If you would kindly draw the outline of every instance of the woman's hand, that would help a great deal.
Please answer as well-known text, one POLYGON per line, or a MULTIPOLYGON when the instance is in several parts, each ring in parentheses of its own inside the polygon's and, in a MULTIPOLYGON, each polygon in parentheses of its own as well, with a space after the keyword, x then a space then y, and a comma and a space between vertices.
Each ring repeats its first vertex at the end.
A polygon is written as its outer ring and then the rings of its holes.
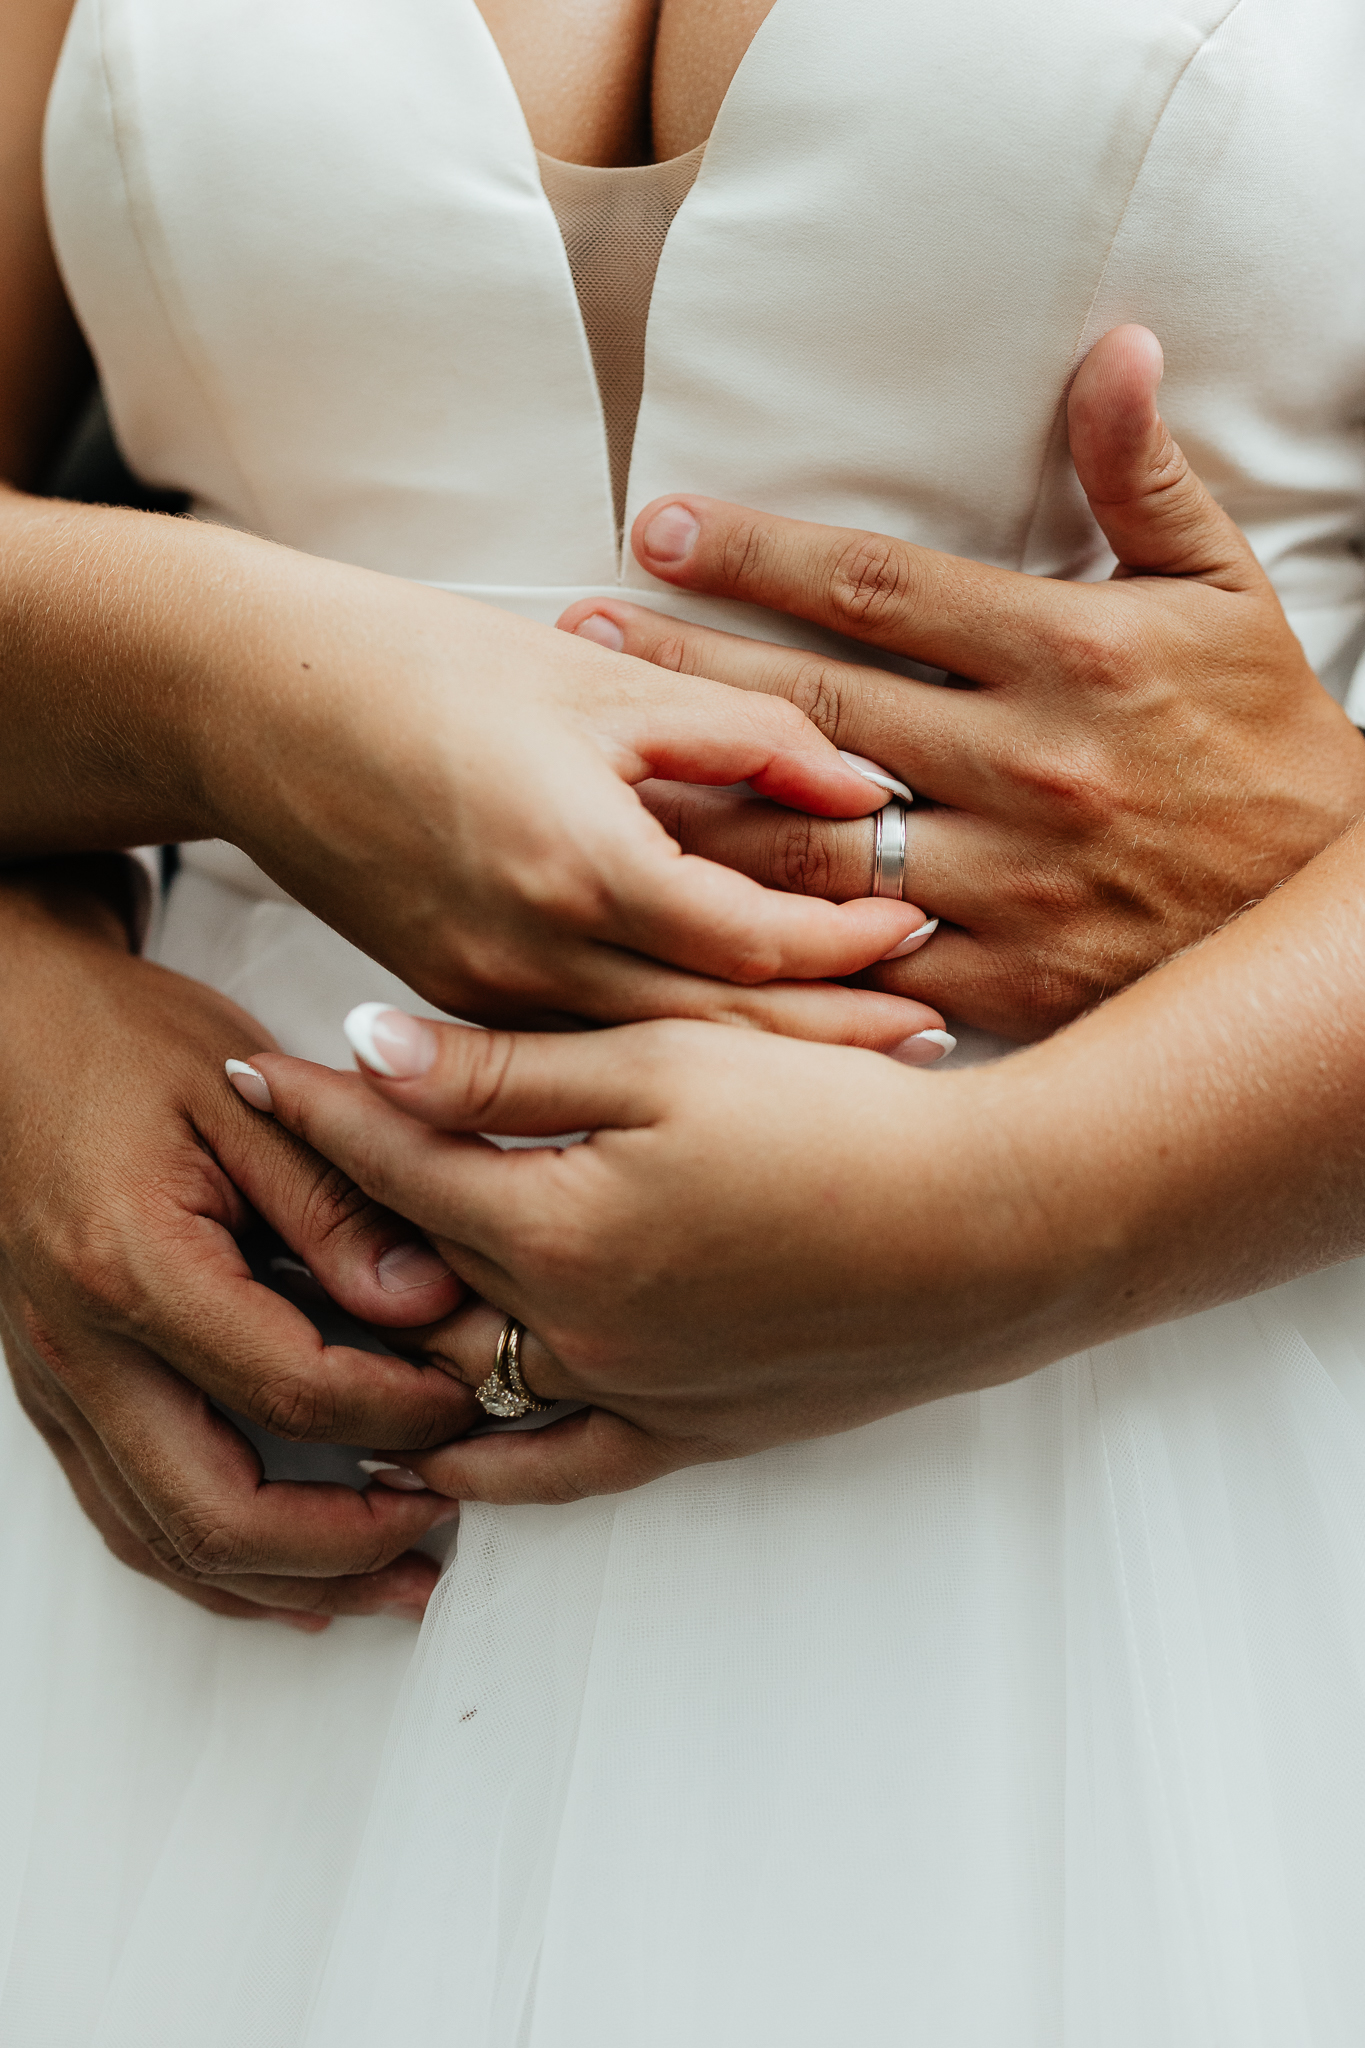
MULTIPOLYGON (((851 1427, 940 1390, 931 1371, 916 1386, 903 1332, 919 1323, 913 1275, 923 1269, 950 1298, 977 1270, 969 1248, 991 1229, 1028 1265, 1032 1246, 1015 1213, 1017 1180, 988 1126, 966 1147, 956 1084, 974 1101, 985 1092, 977 1073, 931 1081, 867 1052, 809 1045, 696 1023, 653 1023, 590 1036, 520 1036, 423 1023, 386 1012, 379 1055, 391 1068, 431 1060, 413 1079, 349 1076, 277 1055, 252 1055, 280 1122, 340 1161, 369 1189, 384 1188, 487 1301, 402 1340, 475 1386, 488 1375, 504 1309, 514 1310, 535 1334, 522 1348, 527 1382, 545 1398, 592 1401, 595 1411, 533 1434, 483 1439, 400 1460, 438 1490, 493 1499, 557 1498, 630 1486, 669 1469, 851 1427), (497 1150, 473 1132, 535 1136, 587 1123, 595 1135, 563 1150, 497 1150)), ((995 1301, 976 1293, 970 1312, 988 1319, 995 1301)))
POLYGON ((21 1402, 60 1460, 83 1506, 121 1560, 221 1614, 276 1618, 316 1630, 334 1613, 421 1613, 437 1568, 410 1548, 451 1511, 443 1499, 319 1484, 263 1484, 255 1451, 210 1404, 210 1396, 286 1439, 380 1444, 401 1456, 443 1440, 479 1413, 466 1389, 439 1368, 326 1344, 298 1309, 252 1279, 235 1239, 257 1213, 268 1220, 344 1308, 378 1325, 424 1325, 459 1301, 460 1285, 407 1224, 371 1204, 342 1175, 281 1130, 263 1127, 221 1083, 224 1054, 262 1034, 240 1009, 206 989, 126 954, 118 924, 91 899, 38 883, 0 888, 0 1025, 6 1054, 0 1076, 0 1329, 21 1402))
POLYGON ((898 948, 926 919, 913 905, 868 901, 835 906, 768 890, 730 869, 684 854, 640 801, 632 785, 656 775, 724 784, 746 779, 772 799, 827 815, 867 815, 886 800, 795 708, 775 699, 674 677, 466 600, 366 577, 364 601, 333 617, 294 696, 271 705, 282 756, 320 764, 314 773, 292 767, 285 806, 265 802, 255 750, 242 759, 231 799, 235 837, 294 893, 437 1004, 482 1019, 522 1018, 545 1023, 677 1014, 720 1018, 887 1049, 942 1018, 921 1006, 803 982, 850 974, 898 948), (402 673, 402 709, 375 686, 380 672, 402 673))
MULTIPOLYGON (((678 671, 782 696, 806 711, 840 746, 877 758, 932 804, 910 814, 906 888, 942 926, 914 958, 873 970, 871 984, 931 1003, 952 1017, 1018 1038, 1038 1038, 1209 931, 1299 869, 1365 810, 1365 741, 1313 677, 1270 584, 1240 533, 1188 468, 1155 409, 1161 350, 1147 330, 1126 327, 1099 342, 1079 371, 1068 402, 1072 456, 1096 518, 1121 564, 1108 585, 1070 584, 993 569, 870 534, 805 525, 698 498, 659 501, 641 513, 632 538, 642 564, 677 587, 759 603, 951 673, 954 689, 687 626, 642 607, 585 600, 563 616, 564 628, 678 671)), ((768 884, 846 898, 868 888, 872 833, 867 823, 828 824, 732 796, 667 788, 652 792, 654 807, 687 849, 737 864, 768 884)))
POLYGON ((489 1374, 504 1312, 525 1323, 524 1376, 535 1394, 597 1403, 593 1410, 536 1432, 485 1436, 405 1460, 431 1486, 462 1498, 553 1501, 624 1488, 678 1467, 845 1429, 937 1396, 1003 1381, 1099 1341, 1239 1296, 1365 1249, 1365 940, 1358 908, 1365 879, 1365 828, 1357 828, 1261 905, 1056 1037, 987 1069, 927 1077, 850 1049, 809 1046, 696 1024, 651 1024, 583 1038, 485 1034, 386 1016, 382 1054, 391 1074, 347 1076, 270 1054, 258 1058, 277 1118, 383 1202, 414 1219, 485 1302, 412 1339, 475 1386, 489 1374), (495 1151, 472 1132, 534 1136, 577 1125, 593 1135, 568 1150, 495 1151))
POLYGON ((790 703, 674 676, 466 599, 208 527, 135 513, 40 505, 0 491, 0 626, 9 642, 8 750, 0 778, 0 856, 220 836, 242 847, 290 892, 435 1004, 477 1017, 556 1021, 694 1013, 885 1047, 942 1020, 918 1003, 818 985, 892 953, 925 919, 909 904, 802 900, 680 851, 632 788, 653 775, 722 783, 748 779, 773 799, 833 816, 868 814, 886 799, 790 703))

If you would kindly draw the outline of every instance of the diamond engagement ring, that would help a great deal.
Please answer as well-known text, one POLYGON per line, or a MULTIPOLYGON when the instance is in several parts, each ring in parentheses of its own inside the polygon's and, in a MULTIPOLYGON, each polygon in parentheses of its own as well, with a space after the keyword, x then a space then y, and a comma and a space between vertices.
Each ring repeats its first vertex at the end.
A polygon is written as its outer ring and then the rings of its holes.
POLYGON ((547 1412, 556 1404, 537 1398, 527 1387, 521 1372, 520 1357, 521 1340, 525 1333, 524 1325, 514 1317, 507 1316, 499 1337, 492 1372, 475 1390, 476 1399, 488 1414, 499 1419, 516 1419, 530 1412, 547 1412))
POLYGON ((898 800, 893 799, 875 813, 872 888, 872 896, 903 900, 906 860, 908 807, 898 800))

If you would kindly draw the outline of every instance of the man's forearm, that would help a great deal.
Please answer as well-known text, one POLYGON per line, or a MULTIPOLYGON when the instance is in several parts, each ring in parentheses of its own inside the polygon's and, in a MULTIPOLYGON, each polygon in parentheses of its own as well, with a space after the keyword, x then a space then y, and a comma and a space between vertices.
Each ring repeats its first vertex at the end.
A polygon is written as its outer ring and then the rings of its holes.
POLYGON ((1062 1331, 1052 1355, 1250 1293, 1365 1250, 1365 826, 1355 827, 1259 906, 1049 1042, 1013 1058, 984 1082, 1008 1106, 1020 1169, 1049 1219, 1059 1267, 1051 1317, 1062 1331))

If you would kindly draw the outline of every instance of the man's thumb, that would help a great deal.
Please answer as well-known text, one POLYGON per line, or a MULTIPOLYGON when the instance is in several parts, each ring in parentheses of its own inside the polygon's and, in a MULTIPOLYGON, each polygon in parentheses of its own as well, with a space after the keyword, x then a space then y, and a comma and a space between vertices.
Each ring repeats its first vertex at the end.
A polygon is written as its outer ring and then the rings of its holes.
POLYGON ((1069 440, 1076 471, 1097 520, 1125 572, 1195 577, 1234 590, 1260 580, 1260 572, 1240 531, 1209 494, 1166 429, 1155 402, 1164 367, 1160 344, 1150 330, 1132 324, 1112 330, 1093 347, 1074 378, 1068 401, 1069 440))

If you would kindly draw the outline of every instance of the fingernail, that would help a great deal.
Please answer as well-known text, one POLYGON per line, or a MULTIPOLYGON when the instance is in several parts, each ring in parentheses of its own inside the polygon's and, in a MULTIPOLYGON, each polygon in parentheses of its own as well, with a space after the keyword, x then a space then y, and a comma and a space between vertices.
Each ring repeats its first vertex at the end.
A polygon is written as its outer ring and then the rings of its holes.
POLYGON ((384 1485, 396 1490, 411 1491, 426 1491, 425 1483, 414 1471, 392 1462, 363 1459, 357 1461, 358 1468, 368 1476, 376 1478, 384 1485))
POLYGON ((891 961, 904 957, 917 950, 931 937, 938 927, 939 920, 935 918, 930 920, 911 933, 898 945, 882 957, 882 961, 891 961))
POLYGON ((864 779, 898 797, 907 804, 913 803, 913 794, 905 784, 892 776, 878 764, 870 758, 839 748, 840 758, 864 779))
POLYGON ((393 1247, 378 1260, 375 1271, 378 1282, 383 1291, 397 1294, 434 1284, 450 1277, 451 1270, 432 1248, 420 1241, 409 1241, 393 1247))
POLYGON ((957 1041, 953 1035, 943 1030, 926 1030, 908 1038, 891 1050, 890 1056, 907 1065, 921 1067, 936 1064, 956 1049, 957 1041))
POLYGON ((691 555, 700 531, 699 522, 685 506, 676 504, 665 507, 655 514, 642 534, 642 544, 647 556, 664 565, 679 565, 691 555))
POLYGON ((461 1504, 457 1500, 434 1516, 428 1527, 435 1528, 448 1524, 459 1519, 461 1512, 461 1504))
POLYGON ((268 1085, 263 1075, 250 1064, 230 1058, 225 1063, 225 1071, 232 1086, 248 1104, 259 1111, 273 1112, 273 1102, 268 1085))
POLYGON ((378 1611, 384 1614, 418 1623, 424 1618, 425 1604, 401 1599, 384 1604, 378 1611))
POLYGON ((583 620, 574 630, 575 637, 584 637, 612 651, 622 651, 624 644, 624 635, 620 627, 606 615, 592 614, 583 620))
POLYGON ((366 1002, 352 1009, 343 1021, 343 1030, 354 1052, 365 1065, 384 1078, 414 1078, 427 1072, 436 1060, 438 1044, 435 1034, 418 1020, 382 1002, 366 1002))

